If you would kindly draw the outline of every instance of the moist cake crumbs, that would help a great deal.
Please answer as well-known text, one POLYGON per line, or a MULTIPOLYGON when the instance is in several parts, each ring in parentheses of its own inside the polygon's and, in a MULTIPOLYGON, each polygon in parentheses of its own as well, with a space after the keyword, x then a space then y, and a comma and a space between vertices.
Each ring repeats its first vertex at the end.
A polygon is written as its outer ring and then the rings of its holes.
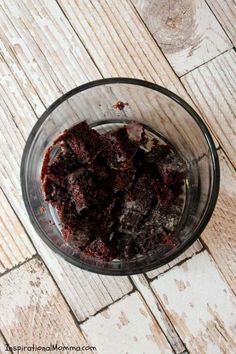
MULTIPOLYGON (((46 201, 56 209, 60 222, 61 230, 65 240, 73 249, 74 254, 89 256, 105 261, 110 261, 114 259, 129 259, 155 250, 159 251, 172 249, 178 242, 175 235, 175 230, 179 222, 183 207, 184 201, 181 197, 186 176, 186 164, 172 146, 168 144, 162 144, 155 138, 148 137, 142 125, 136 122, 132 122, 119 128, 100 135, 95 129, 90 128, 85 120, 67 130, 57 138, 53 145, 46 152, 41 175, 43 189, 46 201), (51 157, 53 149, 57 149, 56 156, 51 157)), ((117 108, 125 107, 117 102, 117 108)))

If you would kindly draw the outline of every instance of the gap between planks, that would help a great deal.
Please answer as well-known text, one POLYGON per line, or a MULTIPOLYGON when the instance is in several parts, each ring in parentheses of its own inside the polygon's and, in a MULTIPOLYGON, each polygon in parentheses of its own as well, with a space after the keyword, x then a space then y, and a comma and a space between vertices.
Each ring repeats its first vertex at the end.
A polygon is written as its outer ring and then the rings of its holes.
POLYGON ((180 266, 175 267, 152 282, 151 285, 156 295, 161 302, 171 321, 177 331, 191 353, 200 353, 204 352, 211 353, 233 353, 236 346, 236 321, 235 317, 236 303, 236 298, 222 275, 219 271, 216 263, 207 251, 203 251, 180 266), (218 327, 224 332, 219 336, 218 327))
POLYGON ((167 2, 164 0, 155 1, 151 0, 132 0, 133 3, 148 29, 162 50, 170 64, 179 76, 191 71, 196 67, 208 61, 219 54, 231 48, 232 45, 227 36, 222 29, 216 18, 204 0, 170 0, 167 2))
POLYGON ((79 327, 74 324, 69 309, 55 283, 40 259, 34 258, 20 267, 14 270, 0 278, 1 296, 1 300, 0 307, 2 316, 0 320, 2 331, 6 340, 11 346, 26 345, 26 346, 34 344, 36 345, 47 346, 52 342, 52 335, 55 344, 75 345, 79 340, 84 344, 85 338, 79 327), (65 343, 65 338, 69 342, 65 343))

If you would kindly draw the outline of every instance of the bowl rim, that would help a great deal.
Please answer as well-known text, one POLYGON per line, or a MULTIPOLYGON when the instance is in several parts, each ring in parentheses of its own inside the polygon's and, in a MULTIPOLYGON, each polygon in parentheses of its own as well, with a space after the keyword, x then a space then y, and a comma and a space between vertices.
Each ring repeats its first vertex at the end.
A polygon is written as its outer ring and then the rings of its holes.
POLYGON ((29 135, 24 148, 21 161, 20 172, 20 177, 23 200, 30 220, 36 232, 51 249, 70 263, 82 269, 100 274, 109 275, 129 275, 147 272, 160 267, 170 262, 179 256, 184 252, 198 239, 208 223, 212 215, 218 198, 220 183, 220 168, 218 156, 214 141, 207 126, 195 110, 183 99, 171 91, 157 84, 147 81, 139 79, 124 77, 113 77, 100 79, 88 82, 72 89, 61 96, 50 105, 39 118, 33 127, 29 135), (37 132, 49 115, 62 103, 71 97, 78 93, 97 86, 107 85, 109 84, 130 84, 145 87, 161 93, 170 98, 185 109, 194 120, 199 127, 208 145, 213 167, 212 184, 212 190, 207 208, 204 217, 194 231, 190 239, 185 242, 182 246, 171 255, 167 256, 164 260, 160 261, 156 260, 149 264, 142 265, 138 266, 134 269, 125 269, 99 268, 95 265, 82 262, 78 259, 73 258, 63 252, 41 231, 32 214, 30 206, 28 202, 25 171, 26 164, 31 145, 37 132))

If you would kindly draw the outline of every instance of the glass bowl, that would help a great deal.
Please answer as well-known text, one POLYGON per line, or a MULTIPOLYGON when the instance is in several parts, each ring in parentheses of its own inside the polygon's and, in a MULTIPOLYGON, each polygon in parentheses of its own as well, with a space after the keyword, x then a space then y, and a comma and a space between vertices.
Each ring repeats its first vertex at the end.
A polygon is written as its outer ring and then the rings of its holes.
POLYGON ((32 223, 37 232, 50 248, 62 256, 68 261, 77 266, 93 272, 111 275, 121 275, 145 272, 163 265, 171 261, 187 249, 200 235, 206 226, 213 212, 217 199, 219 189, 220 173, 217 152, 212 138, 206 126, 196 112, 182 99, 168 90, 155 84, 141 80, 125 78, 111 78, 90 82, 73 89, 58 99, 44 112, 31 131, 24 150, 21 165, 21 182, 24 202, 32 223), (103 262, 91 257, 73 254, 73 249, 65 242, 61 233, 56 212, 49 204, 45 202, 41 187, 40 175, 45 151, 64 130, 83 120, 87 120, 88 124, 101 131, 108 130, 132 120, 140 122, 153 134, 171 143, 186 162, 188 170, 188 175, 185 187, 185 205, 180 222, 175 232, 179 241, 178 246, 164 250, 156 250, 130 260, 115 260, 108 262, 103 262), (123 110, 116 109, 113 104, 118 101, 127 102, 123 110))

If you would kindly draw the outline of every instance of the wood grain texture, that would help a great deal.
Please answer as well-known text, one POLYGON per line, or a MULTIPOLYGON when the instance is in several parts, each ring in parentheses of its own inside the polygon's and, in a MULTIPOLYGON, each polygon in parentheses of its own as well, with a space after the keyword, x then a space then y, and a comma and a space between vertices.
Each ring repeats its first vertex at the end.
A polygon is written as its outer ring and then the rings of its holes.
POLYGON ((233 47, 225 33, 204 0, 141 0, 132 0, 133 3, 160 47, 177 74, 181 76, 210 60, 228 49, 233 47))
POLYGON ((39 253, 47 264, 65 297, 79 320, 83 320, 124 295, 132 290, 132 286, 127 277, 123 278, 105 278, 101 276, 83 271, 70 265, 60 257, 55 255, 45 244, 39 237, 34 230, 25 212, 21 195, 19 176, 19 160, 15 152, 15 148, 13 142, 16 138, 11 130, 10 132, 12 139, 8 138, 7 144, 3 145, 3 153, 10 156, 8 160, 4 160, 0 167, 0 178, 1 184, 19 218, 25 227, 39 253))
POLYGON ((193 255, 201 251, 203 247, 200 241, 198 240, 196 241, 195 241, 193 245, 187 249, 184 253, 169 263, 161 267, 147 273, 147 277, 150 279, 152 279, 163 273, 167 271, 171 268, 177 264, 181 262, 185 259, 191 258, 193 255))
POLYGON ((201 110, 203 116, 212 129, 220 144, 234 165, 236 163, 236 141, 235 137, 236 131, 236 101, 235 97, 236 87, 236 53, 234 50, 230 50, 186 75, 181 79, 192 98, 201 110))
POLYGON ((149 308, 169 342, 171 346, 175 353, 182 353, 186 348, 181 340, 172 324, 169 320, 160 304, 154 294, 145 276, 140 274, 141 275, 135 275, 131 276, 133 282, 135 286, 142 296, 149 308))
POLYGON ((148 309, 137 292, 128 296, 116 303, 111 305, 110 307, 84 323, 81 326, 83 332, 89 341, 93 341, 99 349, 99 354, 116 353, 125 353, 132 354, 143 353, 141 354, 159 353, 164 354, 173 353, 165 337, 161 331, 160 328, 151 315, 148 309))
POLYGON ((198 111, 197 108, 184 89, 176 75, 152 37, 137 14, 130 0, 122 0, 118 2, 114 0, 90 1, 83 0, 79 1, 73 0, 67 2, 59 0, 57 0, 78 35, 82 40, 100 71, 104 77, 121 76, 140 78, 157 83, 171 90, 179 95, 183 98, 198 111))
POLYGON ((217 264, 234 293, 236 294, 236 226, 235 222, 236 212, 235 202, 236 198, 236 186, 235 171, 224 153, 221 150, 219 154, 220 159, 221 175, 220 191, 216 207, 213 216, 201 237, 208 248, 217 264))
POLYGON ((1 52, 25 93, 26 97, 36 109, 38 114, 42 114, 42 107, 40 107, 40 100, 47 106, 51 104, 55 99, 72 88, 90 80, 97 79, 101 77, 93 62, 78 37, 73 30, 55 1, 33 1, 29 0, 23 1, 10 1, 1 1, 0 13, 1 47, 1 52), (25 78, 28 77, 30 82, 25 78))
MULTIPOLYGON (((42 262, 37 258, 26 263, 20 267, 1 277, 0 280, 1 300, 0 307, 1 314, 0 321, 2 332, 10 345, 36 345, 47 346, 51 343, 61 345, 78 346, 87 345, 86 341, 75 323, 67 305, 42 262)), ((66 353, 70 353, 67 349, 66 353)))
POLYGON ((59 0, 58 2, 93 58, 97 66, 104 77, 119 76, 123 76, 134 77, 148 80, 163 85, 186 98, 188 97, 175 74, 160 50, 140 19, 137 16, 135 10, 129 0, 114 1, 116 0, 88 1, 84 0, 80 1, 73 0, 68 2, 59 0))
POLYGON ((18 219, 12 209, 9 203, 0 188, 0 273, 2 273, 21 263, 27 259, 31 258, 35 253, 34 247, 32 245, 26 233, 18 219))
MULTIPOLYGON (((6 342, 4 338, 1 333, 0 331, 0 353, 4 353, 4 352, 6 348, 6 342)), ((10 353, 12 353, 11 351, 10 353)))
POLYGON ((235 353, 236 345, 236 319, 235 315, 236 311, 236 298, 222 277, 214 261, 205 250, 182 264, 173 268, 169 271, 159 277, 157 280, 153 281, 152 286, 157 296, 160 300, 167 313, 169 318, 175 327, 190 352, 195 354, 202 353, 210 354, 227 353, 235 353))
POLYGON ((235 26, 236 20, 236 4, 235 0, 206 0, 212 11, 224 29, 234 45, 235 47, 236 45, 236 24, 235 26))
MULTIPOLYGON (((60 62, 60 70, 53 53, 55 49, 51 48, 52 36, 48 33, 50 41, 43 37, 41 25, 45 27, 45 32, 54 25, 52 32, 59 31, 63 39, 63 44, 70 60, 70 41, 64 38, 64 25, 69 33, 65 38, 72 37, 76 48, 81 48, 81 43, 70 27, 64 23, 65 19, 60 17, 57 9, 54 16, 54 1, 44 3, 38 2, 29 3, 29 8, 22 2, 6 2, 6 3, 1 11, 2 47, 2 55, 1 68, 5 101, 2 103, 6 118, 2 126, 1 131, 4 138, 4 153, 10 158, 2 163, 1 170, 1 180, 3 188, 14 208, 30 235, 36 247, 50 269, 61 290, 75 313, 78 319, 82 321, 132 290, 132 287, 127 278, 107 278, 87 273, 73 267, 54 255, 39 238, 30 224, 23 208, 19 183, 19 165, 25 138, 44 107, 57 97, 60 92, 71 88, 70 84, 74 85, 82 83, 85 74, 81 73, 80 66, 69 83, 65 79, 68 74, 61 70, 62 65, 67 67, 68 61, 60 62), (10 92, 14 103, 7 96, 6 92, 10 92), (57 87, 60 81, 66 86, 57 87), (42 23, 42 17, 37 14, 42 12, 44 14, 42 23), (11 12, 11 16, 5 16, 11 12), (96 283, 96 291, 93 290, 96 283)), ((156 48, 158 60, 156 64, 162 67, 160 75, 167 85, 171 80, 185 92, 162 55, 140 22, 143 41, 150 41, 153 53, 151 57, 156 58, 156 48)), ((88 56, 86 75, 90 79, 97 78, 98 73, 93 74, 88 56)), ((119 17, 127 32, 126 36, 132 33, 125 23, 126 19, 119 17)), ((122 35, 113 13, 112 20, 118 34, 122 35)), ((133 52, 138 44, 138 35, 136 35, 131 47, 133 52)), ((100 14, 96 14, 108 22, 108 17, 104 15, 103 10, 99 7, 100 14)), ((138 67, 133 60, 130 65, 134 75, 138 67)), ((130 6, 130 20, 137 21, 135 14, 130 6)), ((145 64, 148 70, 156 73, 148 60, 148 65, 145 58, 145 64)), ((106 55, 109 51, 105 50, 103 59, 107 61, 106 55)), ((122 57, 122 67, 125 67, 125 57, 122 57)), ((149 43, 145 46, 147 54, 149 49, 149 43)), ((123 71, 123 75, 128 75, 128 71, 123 71)), ((132 24, 132 30, 135 31, 135 24, 132 24)), ((139 46, 139 50, 135 55, 141 55, 139 46)), ((132 57, 132 52, 126 54, 132 57)), ((122 49, 127 51, 123 44, 122 49)), ((87 17, 78 16, 83 19, 87 17)), ((109 40, 113 39, 108 36, 109 40)), ((84 6, 89 2, 85 2, 84 6)))
MULTIPOLYGON (((0 92, 2 99, 0 103, 1 120, 0 123, 0 135, 2 152, 7 158, 2 160, 0 166, 0 182, 3 190, 27 231, 31 238, 36 248, 50 269, 60 288, 79 320, 84 320, 106 306, 128 293, 132 290, 132 286, 127 277, 123 279, 121 278, 110 278, 108 280, 101 276, 91 274, 71 266, 59 257, 56 256, 41 240, 34 230, 30 223, 25 211, 21 194, 20 181, 20 162, 25 140, 37 119, 35 111, 39 112, 42 108, 39 104, 35 110, 26 99, 29 88, 29 80, 17 64, 16 77, 12 75, 13 66, 11 69, 6 63, 1 56, 0 65, 1 79, 0 92)), ((33 57, 37 60, 37 52, 34 52, 33 57)), ((44 90, 44 85, 40 89, 40 95, 44 90)), ((54 91, 55 96, 58 94, 54 87, 54 91)), ((10 257, 14 258, 13 253, 10 257)))

